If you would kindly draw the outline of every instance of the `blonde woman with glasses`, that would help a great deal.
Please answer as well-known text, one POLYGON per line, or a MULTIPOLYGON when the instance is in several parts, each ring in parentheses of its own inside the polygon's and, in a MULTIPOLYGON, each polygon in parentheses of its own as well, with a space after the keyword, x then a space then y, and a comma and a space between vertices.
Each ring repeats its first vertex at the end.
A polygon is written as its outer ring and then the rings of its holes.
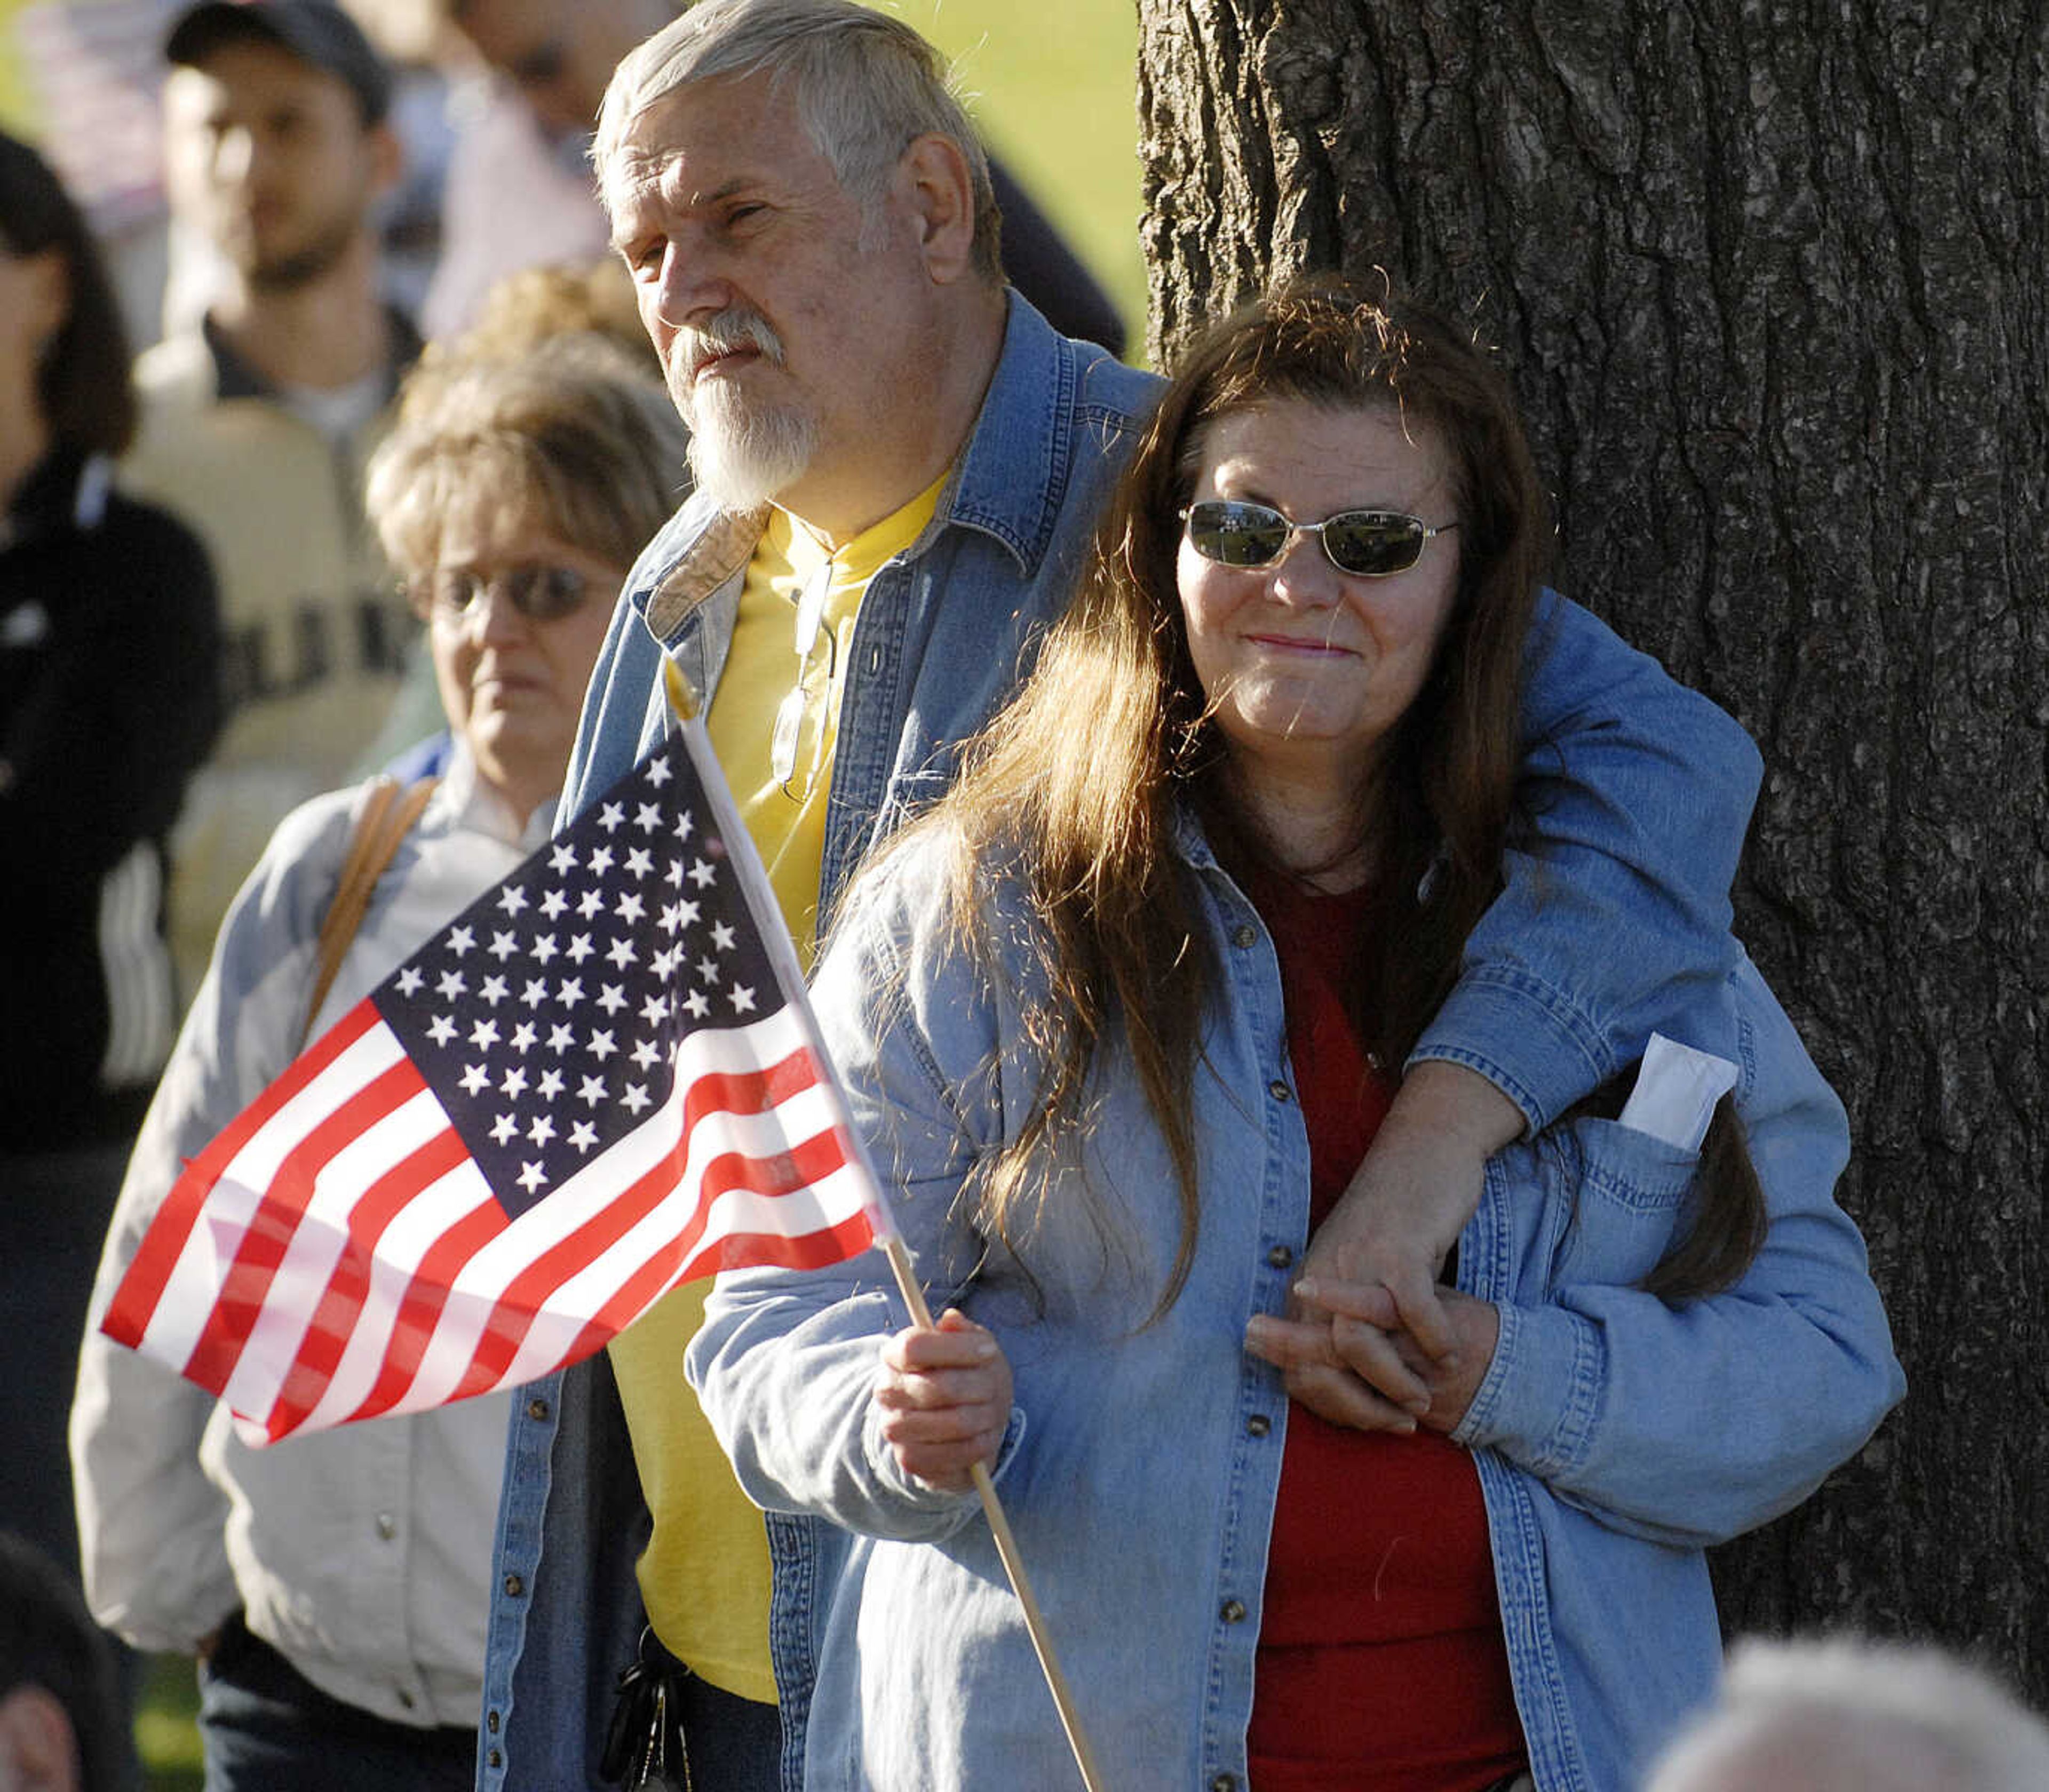
MULTIPOLYGON (((453 748, 415 820, 386 810, 383 873, 339 958, 321 947, 346 865, 362 860, 372 786, 320 797, 286 818, 231 912, 130 1168, 95 1291, 97 1318, 184 1162, 231 1121, 317 1032, 546 839, 589 677, 628 566, 672 507, 685 459, 684 433, 659 384, 610 342, 564 336, 510 360, 456 353, 430 360, 408 382, 396 426, 371 466, 367 507, 426 628, 453 748)), ((249 1448, 204 1393, 93 1332, 87 1336, 72 1432, 88 1596, 98 1618, 142 1646, 200 1656, 208 1792, 362 1792, 364 1787, 466 1792, 472 1783, 507 1395, 249 1448)))

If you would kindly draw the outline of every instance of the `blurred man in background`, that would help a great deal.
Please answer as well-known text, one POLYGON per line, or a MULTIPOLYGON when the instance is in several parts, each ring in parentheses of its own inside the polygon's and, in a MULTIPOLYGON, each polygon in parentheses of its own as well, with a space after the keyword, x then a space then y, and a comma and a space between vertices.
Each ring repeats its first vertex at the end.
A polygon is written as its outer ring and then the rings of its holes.
MULTIPOLYGON (((501 274, 536 262, 581 260, 607 247, 606 220, 593 197, 587 157, 590 133, 612 72, 626 53, 685 9, 675 0, 444 0, 452 23, 524 103, 525 119, 493 113, 475 121, 452 159, 444 206, 444 256, 427 304, 434 332, 465 318, 474 298, 501 274), (501 200, 515 169, 527 195, 516 218, 508 218, 501 200)), ((1110 297, 1009 171, 992 155, 989 173, 1002 219, 1005 268, 1011 281, 1060 332, 1122 353, 1125 328, 1110 297)))
POLYGON ((222 258, 223 280, 198 326, 156 345, 138 363, 143 430, 126 467, 127 482, 191 521, 207 543, 220 581, 227 727, 189 795, 174 849, 173 942, 185 994, 195 988, 226 907, 282 816, 313 793, 341 783, 388 709, 414 630, 361 516, 359 473, 399 379, 420 348, 413 325, 382 298, 373 205, 398 177, 400 151, 387 121, 391 76, 348 14, 321 0, 211 1, 185 10, 169 33, 165 95, 167 181, 173 212, 204 234, 222 258))

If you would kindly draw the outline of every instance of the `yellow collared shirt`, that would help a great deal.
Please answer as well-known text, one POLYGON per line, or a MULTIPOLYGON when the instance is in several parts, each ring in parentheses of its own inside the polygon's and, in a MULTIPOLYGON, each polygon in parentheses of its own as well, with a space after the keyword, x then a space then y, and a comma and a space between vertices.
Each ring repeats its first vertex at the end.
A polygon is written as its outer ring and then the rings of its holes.
MULTIPOLYGON (((803 961, 807 967, 815 947, 826 814, 841 700, 860 603, 874 573, 916 539, 935 514, 945 474, 925 492, 833 554, 789 513, 776 509, 749 563, 729 655, 706 721, 709 735, 803 961), (779 779, 772 763, 774 719, 795 682, 805 692, 790 779, 779 779), (795 644, 798 605, 807 585, 830 577, 813 651, 800 662, 795 644)), ((654 1530, 637 1571, 648 1618, 663 1645, 703 1678, 730 1693, 767 1703, 776 1698, 767 1639, 771 1569, 761 1515, 745 1497, 682 1374, 683 1349, 700 1324, 709 1283, 698 1281, 674 1290, 608 1347, 654 1530)))

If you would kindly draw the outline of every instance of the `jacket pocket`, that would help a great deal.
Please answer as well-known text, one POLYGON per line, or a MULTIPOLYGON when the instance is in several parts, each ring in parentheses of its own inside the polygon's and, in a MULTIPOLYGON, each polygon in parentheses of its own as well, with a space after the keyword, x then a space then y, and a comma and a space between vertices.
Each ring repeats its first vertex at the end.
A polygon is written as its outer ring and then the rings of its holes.
POLYGON ((1699 1156, 1614 1121, 1580 1117, 1562 1129, 1561 1156, 1571 1208, 1554 1251, 1551 1285, 1589 1284, 1622 1286, 1640 1282, 1678 1240, 1692 1217, 1690 1199, 1699 1156))

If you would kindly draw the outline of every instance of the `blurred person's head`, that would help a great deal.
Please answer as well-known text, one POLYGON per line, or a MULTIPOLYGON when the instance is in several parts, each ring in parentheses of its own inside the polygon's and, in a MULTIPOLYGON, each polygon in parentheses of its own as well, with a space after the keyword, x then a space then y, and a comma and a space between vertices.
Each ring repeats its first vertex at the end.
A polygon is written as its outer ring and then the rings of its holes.
POLYGON ((586 134, 592 130, 612 72, 627 53, 674 16, 679 6, 671 0, 449 0, 449 17, 481 56, 517 88, 544 128, 553 135, 586 134))
POLYGON ((0 1532, 0 1792, 117 1792, 127 1764, 128 1751, 111 1648, 90 1619, 80 1596, 48 1557, 19 1537, 0 1532))
POLYGON ((116 298, 84 216, 37 152, 15 138, 0 133, 0 499, 53 443, 80 453, 119 453, 127 446, 135 427, 135 402, 130 387, 127 340, 116 298))
POLYGON ((2049 1785, 2049 1727, 1986 1673, 1934 1647, 1844 1641, 1752 1641, 1732 1650, 1718 1704, 1673 1743, 1650 1778, 1646 1792, 2039 1792, 2049 1785))
POLYGON ((480 778, 523 819, 559 790, 587 683, 628 569, 673 507, 685 457, 685 435, 659 384, 613 344, 589 334, 558 336, 508 358, 449 352, 421 365, 405 384, 395 426, 370 463, 367 496, 369 514, 428 633, 440 693, 450 729, 469 747, 480 778))
POLYGON ((208 239, 255 292, 289 292, 317 285, 349 258, 374 253, 373 204, 399 177, 402 150, 387 119, 391 76, 353 21, 326 0, 207 0, 181 14, 165 41, 171 69, 163 94, 167 188, 174 211, 208 239))
POLYGON ((593 154, 616 246, 634 278, 641 315, 692 434, 697 480, 733 510, 775 498, 830 535, 864 527, 914 496, 950 459, 971 420, 1000 341, 1003 309, 998 220, 983 154, 931 46, 900 21, 848 0, 704 0, 627 56, 605 94, 593 154))
POLYGON ((487 293, 475 321, 449 352, 469 355, 515 356, 558 335, 579 332, 601 334, 616 344, 658 380, 662 369, 639 318, 631 280, 618 259, 608 256, 587 266, 554 266, 519 270, 497 282, 487 293))

